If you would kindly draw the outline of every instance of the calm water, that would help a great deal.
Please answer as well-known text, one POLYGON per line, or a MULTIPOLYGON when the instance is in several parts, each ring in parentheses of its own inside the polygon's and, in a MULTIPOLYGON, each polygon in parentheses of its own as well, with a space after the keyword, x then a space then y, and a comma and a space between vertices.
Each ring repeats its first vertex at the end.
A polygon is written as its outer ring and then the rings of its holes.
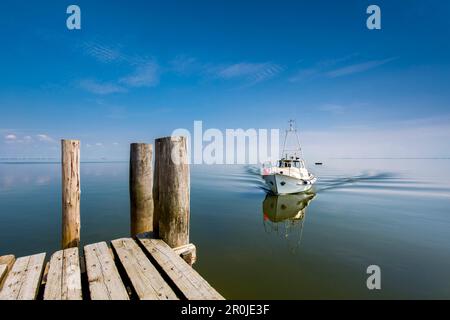
MULTIPOLYGON (((287 299, 318 298, 450 298, 450 160, 328 160, 323 167, 311 167, 320 179, 313 194, 306 196, 267 197, 256 167, 246 166, 196 166, 192 168, 191 240, 198 247, 198 262, 195 267, 227 298, 264 298, 287 299), (372 264, 380 265, 382 272, 382 290, 375 292, 366 289, 366 267, 372 264)), ((58 249, 60 236, 60 164, 0 164, 0 255, 13 253, 19 256, 44 251, 51 252, 58 249)), ((82 241, 88 243, 127 236, 129 228, 128 163, 82 163, 82 241)))

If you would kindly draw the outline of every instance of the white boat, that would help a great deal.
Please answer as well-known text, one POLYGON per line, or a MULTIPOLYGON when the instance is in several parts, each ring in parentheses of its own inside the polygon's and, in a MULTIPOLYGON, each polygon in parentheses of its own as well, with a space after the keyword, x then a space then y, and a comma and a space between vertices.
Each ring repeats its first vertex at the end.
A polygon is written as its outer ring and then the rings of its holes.
POLYGON ((317 181, 317 178, 307 170, 305 162, 303 158, 295 124, 295 123, 292 119, 289 123, 289 128, 286 133, 283 149, 283 158, 277 161, 276 165, 269 163, 265 163, 262 168, 261 173, 263 178, 273 193, 278 194, 290 194, 304 192, 310 190, 315 182, 317 181), (297 146, 291 149, 287 145, 287 141, 290 136, 295 136, 297 146))

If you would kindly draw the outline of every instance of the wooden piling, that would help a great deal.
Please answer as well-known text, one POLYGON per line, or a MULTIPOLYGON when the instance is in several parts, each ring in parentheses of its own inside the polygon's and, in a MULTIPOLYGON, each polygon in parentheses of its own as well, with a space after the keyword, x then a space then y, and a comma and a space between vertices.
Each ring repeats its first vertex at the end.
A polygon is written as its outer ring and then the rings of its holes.
POLYGON ((75 140, 62 140, 61 144, 62 146, 62 248, 65 249, 73 247, 78 247, 80 242, 80 142, 75 140))
POLYGON ((187 145, 185 137, 166 137, 155 140, 155 168, 154 191, 153 195, 155 207, 154 216, 154 232, 170 246, 174 248, 189 244, 190 197, 190 174, 187 153, 187 145))
POLYGON ((130 192, 130 204, 131 226, 131 236, 135 236, 142 233, 153 231, 153 213, 154 209, 153 198, 153 183, 152 160, 152 145, 141 143, 131 144, 130 153, 130 184, 129 188, 130 192))

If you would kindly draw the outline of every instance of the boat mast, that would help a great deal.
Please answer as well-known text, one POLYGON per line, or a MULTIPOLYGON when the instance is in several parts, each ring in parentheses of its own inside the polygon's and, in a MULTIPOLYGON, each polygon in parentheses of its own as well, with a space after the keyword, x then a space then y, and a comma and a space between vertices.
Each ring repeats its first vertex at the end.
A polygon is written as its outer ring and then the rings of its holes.
POLYGON ((302 156, 302 152, 300 142, 298 135, 297 130, 295 123, 295 120, 290 119, 288 123, 289 123, 289 127, 286 131, 283 147, 282 157, 286 155, 286 159, 288 159, 288 155, 287 151, 293 151, 294 153, 294 158, 298 158, 297 157, 301 158, 302 156), (289 134, 294 134, 296 138, 297 145, 297 149, 286 149, 286 145, 289 134))

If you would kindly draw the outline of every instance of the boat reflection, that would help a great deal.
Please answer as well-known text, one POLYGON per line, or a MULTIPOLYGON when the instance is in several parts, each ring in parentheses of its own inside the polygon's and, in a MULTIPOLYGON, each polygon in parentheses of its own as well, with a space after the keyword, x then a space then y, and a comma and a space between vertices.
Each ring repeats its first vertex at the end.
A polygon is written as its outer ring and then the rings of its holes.
POLYGON ((267 233, 273 233, 287 240, 290 248, 294 254, 299 247, 301 242, 304 223, 305 221, 306 209, 317 194, 311 192, 306 193, 279 195, 268 194, 263 202, 264 228, 267 233))

